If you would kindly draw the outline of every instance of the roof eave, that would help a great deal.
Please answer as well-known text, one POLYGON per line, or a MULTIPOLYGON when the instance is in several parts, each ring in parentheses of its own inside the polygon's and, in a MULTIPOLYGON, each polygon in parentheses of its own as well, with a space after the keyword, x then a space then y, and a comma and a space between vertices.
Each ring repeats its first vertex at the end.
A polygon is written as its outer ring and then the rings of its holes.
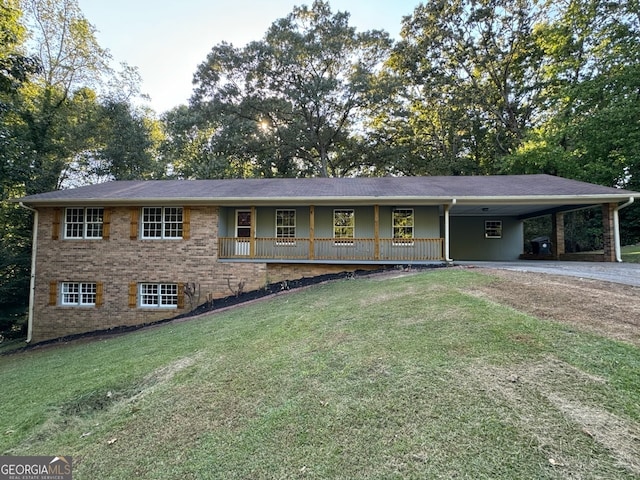
POLYGON ((638 194, 621 193, 614 195, 608 194, 582 195, 488 196, 449 196, 445 197, 409 196, 331 196, 309 197, 210 197, 206 198, 182 197, 171 198, 161 197, 137 198, 79 198, 57 199, 36 199, 32 200, 18 199, 12 199, 16 203, 21 202, 32 207, 89 206, 143 206, 166 205, 217 206, 252 205, 261 206, 296 205, 391 205, 400 204, 423 205, 435 205, 450 204, 454 199, 458 205, 524 204, 554 205, 559 203, 570 204, 582 204, 615 203, 627 201, 632 197, 640 198, 638 194))

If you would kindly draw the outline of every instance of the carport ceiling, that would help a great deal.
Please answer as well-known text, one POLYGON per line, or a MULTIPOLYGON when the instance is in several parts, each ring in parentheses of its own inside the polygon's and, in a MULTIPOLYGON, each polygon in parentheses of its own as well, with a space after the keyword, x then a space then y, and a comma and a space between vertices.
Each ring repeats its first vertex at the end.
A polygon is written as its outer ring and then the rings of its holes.
POLYGON ((493 216, 516 217, 520 219, 532 218, 559 212, 565 212, 583 209, 593 207, 600 207, 600 204, 568 204, 559 203, 533 204, 499 204, 469 205, 459 203, 450 208, 450 216, 493 216))

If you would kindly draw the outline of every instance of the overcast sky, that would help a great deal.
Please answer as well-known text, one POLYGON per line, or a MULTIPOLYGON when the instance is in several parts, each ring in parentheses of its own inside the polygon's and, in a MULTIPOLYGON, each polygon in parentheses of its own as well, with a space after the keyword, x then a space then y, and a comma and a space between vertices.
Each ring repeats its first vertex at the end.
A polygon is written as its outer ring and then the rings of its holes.
MULTIPOLYGON (((142 91, 151 96, 151 107, 159 114, 186 102, 192 93, 192 79, 198 65, 204 61, 212 47, 224 41, 239 47, 253 40, 260 40, 274 21, 288 15, 296 5, 311 5, 313 1, 263 0, 77 0, 84 15, 98 30, 97 37, 100 46, 110 50, 116 67, 122 62, 138 67, 143 80, 142 91)), ((346 11, 351 14, 350 24, 360 31, 375 29, 385 30, 393 37, 398 37, 403 16, 411 15, 420 0, 331 0, 330 4, 333 12, 346 11)))

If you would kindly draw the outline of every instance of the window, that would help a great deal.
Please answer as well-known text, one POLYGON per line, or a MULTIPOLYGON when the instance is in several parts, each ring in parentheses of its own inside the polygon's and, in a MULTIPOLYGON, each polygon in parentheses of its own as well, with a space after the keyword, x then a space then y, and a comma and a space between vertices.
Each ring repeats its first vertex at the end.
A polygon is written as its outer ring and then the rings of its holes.
POLYGON ((101 239, 103 234, 103 230, 104 208, 66 208, 65 215, 65 238, 70 239, 101 239))
POLYGON ((61 304, 69 306, 95 306, 97 302, 97 283, 64 282, 61 285, 61 304))
POLYGON ((276 210, 276 238, 280 241, 277 243, 295 243, 291 240, 285 240, 288 239, 294 239, 296 235, 296 210, 276 210))
POLYGON ((183 207, 143 207, 142 230, 142 239, 181 239, 183 236, 183 207))
POLYGON ((394 209, 392 214, 393 228, 393 235, 394 245, 411 245, 414 237, 414 213, 413 209, 394 209))
POLYGON ((178 305, 178 284, 166 284, 144 283, 139 286, 140 302, 140 307, 165 308, 176 308, 178 305))
POLYGON ((485 238, 490 239, 488 238, 497 239, 502 238, 502 221, 491 220, 487 220, 485 223, 485 238))
POLYGON ((355 236, 355 210, 334 210, 334 237, 336 245, 353 245, 353 240, 355 236))

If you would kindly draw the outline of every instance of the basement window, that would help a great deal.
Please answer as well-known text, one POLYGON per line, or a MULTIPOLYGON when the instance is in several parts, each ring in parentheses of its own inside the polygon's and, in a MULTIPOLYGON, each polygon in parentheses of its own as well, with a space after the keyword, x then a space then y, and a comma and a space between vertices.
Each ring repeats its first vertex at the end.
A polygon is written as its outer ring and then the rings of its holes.
POLYGON ((494 220, 486 220, 485 223, 485 238, 490 239, 498 239, 502 238, 502 221, 494 220))
POLYGON ((97 298, 97 283, 66 282, 61 283, 61 305, 68 306, 95 306, 97 298))
POLYGON ((165 284, 143 283, 139 285, 140 306, 147 308, 177 308, 178 304, 178 284, 165 284))

